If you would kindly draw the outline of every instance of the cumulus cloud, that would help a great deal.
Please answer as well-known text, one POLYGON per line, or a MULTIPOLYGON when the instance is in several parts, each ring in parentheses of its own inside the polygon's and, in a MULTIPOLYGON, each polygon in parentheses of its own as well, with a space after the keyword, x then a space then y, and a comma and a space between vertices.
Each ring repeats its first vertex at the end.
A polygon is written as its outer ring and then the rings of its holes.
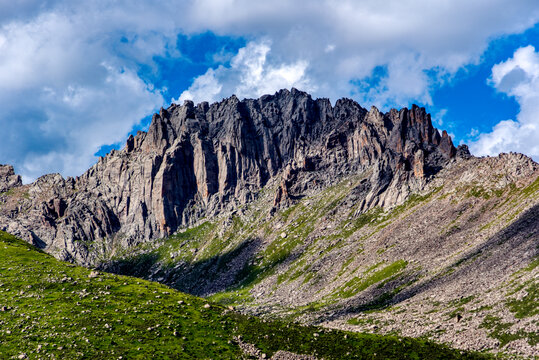
POLYGON ((499 92, 515 98, 521 108, 515 120, 507 120, 501 121, 493 127, 492 132, 480 134, 477 140, 471 144, 470 148, 476 155, 495 155, 501 152, 515 151, 527 154, 539 161, 539 53, 530 45, 516 50, 512 57, 494 66, 489 81, 499 92))
POLYGON ((279 89, 295 87, 308 91, 313 91, 317 89, 306 76, 306 72, 308 65, 307 61, 299 60, 290 64, 280 64, 274 65, 268 62, 268 54, 271 50, 271 45, 269 41, 249 43, 238 51, 237 55, 232 58, 230 65, 226 67, 222 65, 215 69, 210 69, 204 74, 196 78, 193 83, 175 102, 181 103, 185 100, 192 100, 196 102, 205 101, 216 101, 235 93, 239 98, 258 97, 264 94, 272 93, 279 89))
MULTIPOLYGON (((0 161, 14 164, 26 182, 48 172, 60 172, 64 175, 78 176, 96 160, 94 155, 102 145, 122 141, 134 125, 164 102, 160 91, 144 81, 137 75, 135 62, 122 59, 122 50, 111 51, 105 35, 119 37, 133 20, 133 26, 139 23, 132 19, 123 19, 127 23, 95 27, 96 17, 81 9, 80 13, 70 14, 54 11, 45 12, 25 20, 16 19, 0 26, 0 121, 0 126, 3 130, 3 138, 0 144, 0 161)), ((161 34, 161 43, 153 49, 143 46, 144 50, 139 51, 137 61, 144 57, 148 59, 154 54, 161 52, 168 37, 161 34)), ((104 11, 101 15, 105 17, 114 16, 104 11)), ((156 34, 148 34, 149 39, 154 39, 156 34)), ((136 28, 144 36, 145 29, 136 28)), ((138 41, 146 41, 143 36, 139 36, 138 41)))
MULTIPOLYGON (((401 106, 411 101, 419 101, 426 104, 431 104, 430 92, 465 65, 478 62, 490 39, 501 35, 520 32, 536 23, 539 18, 539 9, 533 0, 511 1, 507 0, 479 1, 457 0, 449 2, 433 2, 429 0, 387 1, 381 7, 379 1, 329 0, 315 0, 307 2, 276 0, 269 3, 245 0, 199 0, 189 8, 189 17, 183 27, 188 31, 199 31, 207 28, 218 33, 254 37, 265 36, 273 41, 267 64, 290 64, 302 59, 308 63, 306 75, 317 89, 314 95, 335 98, 352 95, 359 101, 368 105, 375 104, 383 108, 390 106, 401 106), (387 70, 376 83, 364 83, 372 74, 373 70, 380 66, 387 70)), ((230 68, 231 77, 235 76, 230 68)))
MULTIPOLYGON (((76 2, 63 0, 0 2, 0 126, 5 134, 0 145, 0 162, 13 163, 18 171, 30 179, 48 171, 58 171, 65 175, 77 175, 95 160, 93 155, 100 145, 122 141, 139 120, 171 99, 164 99, 161 90, 154 88, 149 77, 142 77, 140 68, 159 74, 160 68, 156 58, 174 59, 181 56, 176 47, 177 34, 190 35, 210 31, 218 35, 242 37, 248 44, 220 66, 212 66, 194 80, 188 89, 168 89, 178 99, 217 100, 235 93, 239 96, 252 97, 293 86, 333 100, 345 96, 352 96, 365 105, 375 104, 382 108, 406 105, 409 101, 431 102, 430 91, 464 66, 477 62, 491 39, 503 35, 521 32, 538 22, 539 10, 535 0, 510 0, 433 2, 429 0, 389 0, 381 7, 379 1, 317 0, 306 2, 279 0, 268 2, 245 0, 165 0, 158 2, 125 0, 76 2), (380 68, 385 70, 373 79, 373 71, 380 68)), ((500 89, 522 80, 516 72, 500 89)), ((511 126, 522 126, 521 118, 511 126)))

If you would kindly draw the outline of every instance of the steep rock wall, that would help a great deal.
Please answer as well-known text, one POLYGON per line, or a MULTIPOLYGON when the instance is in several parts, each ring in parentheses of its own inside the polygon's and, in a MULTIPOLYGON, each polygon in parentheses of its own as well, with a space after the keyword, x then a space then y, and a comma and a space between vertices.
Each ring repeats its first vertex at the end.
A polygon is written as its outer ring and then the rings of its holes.
MULTIPOLYGON (((299 195, 310 189, 330 184, 345 175, 357 172, 370 172, 370 190, 361 200, 360 212, 376 206, 390 206, 403 201, 410 191, 420 188, 437 172, 458 153, 446 132, 439 134, 425 110, 416 106, 382 113, 373 107, 368 111, 351 99, 339 99, 333 107, 328 99, 312 99, 309 94, 293 89, 255 99, 240 100, 234 96, 215 104, 185 102, 183 106, 173 105, 154 115, 149 130, 130 137, 121 151, 113 151, 99 161, 80 177, 64 179, 59 175, 45 175, 32 184, 23 186, 10 167, 0 169, 0 188, 5 190, 0 197, 0 228, 23 238, 64 259, 90 264, 117 248, 170 235, 179 228, 195 224, 199 219, 232 211, 256 198, 258 191, 269 184, 275 187, 275 207, 286 206, 291 195, 299 195)), ((458 150, 461 156, 470 156, 464 147, 458 150)))

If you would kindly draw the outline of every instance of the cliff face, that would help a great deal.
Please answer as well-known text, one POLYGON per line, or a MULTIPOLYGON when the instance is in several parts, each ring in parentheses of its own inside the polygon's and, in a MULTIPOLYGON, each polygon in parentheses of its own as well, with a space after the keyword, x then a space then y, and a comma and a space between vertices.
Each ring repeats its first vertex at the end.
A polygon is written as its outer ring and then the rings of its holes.
POLYGON ((457 155, 469 156, 466 147, 456 150, 445 130, 441 135, 433 128, 429 114, 417 106, 382 113, 373 107, 369 112, 351 99, 340 99, 333 107, 328 99, 312 99, 309 94, 293 89, 255 99, 240 100, 234 96, 215 104, 186 102, 183 106, 174 105, 154 115, 149 130, 128 139, 124 150, 111 152, 80 177, 64 179, 59 175, 47 175, 24 187, 10 166, 0 167, 0 229, 8 231, 41 247, 61 258, 88 264, 117 246, 126 247, 139 242, 170 235, 182 227, 194 224, 203 217, 209 217, 235 210, 256 198, 259 191, 268 184, 274 190, 274 209, 290 204, 290 199, 331 184, 346 175, 361 172, 370 173, 358 211, 365 211, 375 206, 387 207, 402 202, 411 191, 421 189, 429 179, 457 155))

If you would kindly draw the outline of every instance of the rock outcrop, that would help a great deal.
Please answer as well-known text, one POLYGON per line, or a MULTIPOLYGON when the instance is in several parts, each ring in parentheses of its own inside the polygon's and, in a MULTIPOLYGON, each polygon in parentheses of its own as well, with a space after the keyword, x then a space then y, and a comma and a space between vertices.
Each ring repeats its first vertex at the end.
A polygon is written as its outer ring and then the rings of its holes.
POLYGON ((11 189, 22 185, 22 181, 20 176, 15 174, 13 166, 9 165, 0 165, 0 193, 6 192, 11 189))
POLYGON ((259 190, 268 185, 275 186, 275 207, 290 203, 294 196, 332 183, 347 174, 370 171, 369 188, 362 199, 361 212, 378 205, 385 207, 402 202, 411 191, 419 189, 436 173, 459 154, 460 158, 470 155, 466 148, 456 149, 445 131, 441 135, 432 125, 430 115, 422 108, 416 106, 382 113, 374 107, 368 111, 351 99, 339 99, 333 107, 328 99, 313 99, 306 93, 293 89, 255 99, 240 100, 234 96, 215 104, 185 102, 183 106, 173 105, 154 115, 149 130, 130 137, 121 151, 112 151, 79 177, 63 179, 60 175, 46 175, 29 185, 23 186, 11 167, 0 167, 0 190, 16 187, 17 193, 0 197, 0 228, 41 246, 58 257, 88 264, 118 248, 169 235, 181 228, 194 224, 200 219, 233 210, 255 199, 259 190))

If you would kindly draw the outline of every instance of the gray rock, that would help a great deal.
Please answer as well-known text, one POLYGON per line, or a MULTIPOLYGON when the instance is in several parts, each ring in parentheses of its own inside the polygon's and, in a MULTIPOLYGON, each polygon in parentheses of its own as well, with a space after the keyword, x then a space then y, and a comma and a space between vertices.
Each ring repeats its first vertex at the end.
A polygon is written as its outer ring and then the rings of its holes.
POLYGON ((339 99, 333 107, 328 99, 312 99, 309 94, 293 89, 255 99, 240 100, 234 96, 215 104, 186 102, 183 106, 173 105, 154 115, 149 130, 130 137, 121 151, 112 151, 79 177, 64 179, 58 174, 45 175, 29 185, 23 185, 11 166, 0 166, 0 189, 20 188, 19 194, 4 198, 0 211, 0 227, 42 248, 61 259, 91 265, 116 249, 167 236, 202 219, 232 211, 256 198, 259 190, 274 179, 280 179, 274 202, 274 207, 289 206, 293 195, 301 195, 304 191, 334 183, 344 176, 372 168, 372 175, 362 197, 361 211, 377 206, 391 206, 403 200, 412 190, 423 188, 426 178, 440 170, 457 152, 446 132, 439 134, 425 110, 414 105, 411 109, 392 110, 384 114, 374 107, 369 112, 351 99, 339 99), (97 240, 100 246, 91 246, 97 240))
POLYGON ((15 174, 13 166, 9 165, 0 165, 0 193, 5 192, 13 188, 18 187, 22 185, 22 181, 20 176, 15 174))

